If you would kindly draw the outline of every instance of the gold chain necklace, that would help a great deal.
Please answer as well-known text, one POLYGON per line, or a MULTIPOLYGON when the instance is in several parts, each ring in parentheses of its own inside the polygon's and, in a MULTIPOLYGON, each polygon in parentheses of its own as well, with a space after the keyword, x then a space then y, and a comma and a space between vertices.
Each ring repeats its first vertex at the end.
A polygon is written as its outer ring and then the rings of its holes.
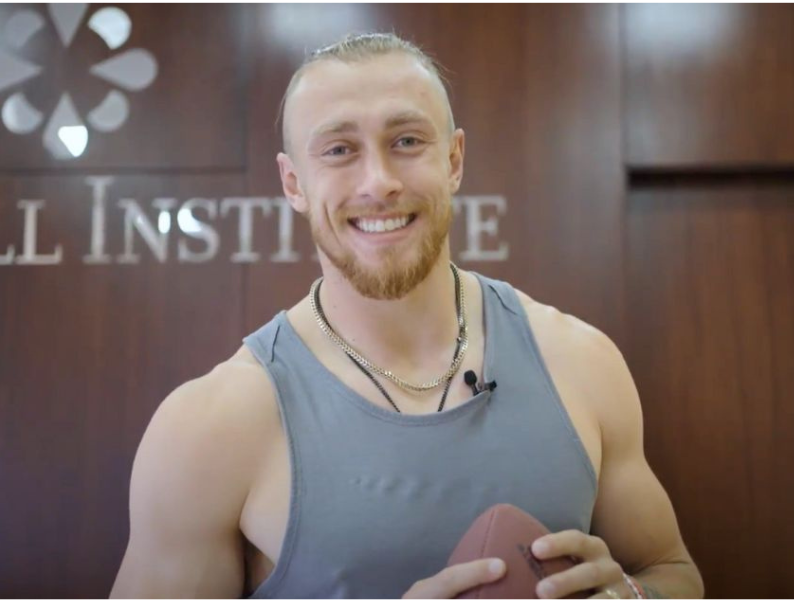
POLYGON ((393 373, 374 364, 365 358, 336 333, 327 321, 319 300, 319 289, 323 279, 322 277, 315 281, 312 286, 309 294, 310 304, 316 320, 321 330, 353 360, 359 365, 388 379, 402 389, 417 392, 424 392, 435 388, 450 380, 458 371, 463 361, 468 344, 468 334, 467 329, 464 291, 457 268, 454 264, 450 263, 456 286, 456 305, 459 331, 457 341, 459 348, 454 357, 449 369, 441 376, 427 383, 421 384, 413 384, 402 379, 393 373))

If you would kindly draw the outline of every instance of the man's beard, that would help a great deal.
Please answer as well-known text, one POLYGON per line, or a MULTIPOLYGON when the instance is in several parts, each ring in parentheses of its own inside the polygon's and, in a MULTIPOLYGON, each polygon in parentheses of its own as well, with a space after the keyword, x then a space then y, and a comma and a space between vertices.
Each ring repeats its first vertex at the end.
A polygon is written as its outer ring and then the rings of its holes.
MULTIPOLYGON (((414 289, 427 277, 437 261, 448 235, 452 219, 451 202, 441 200, 435 211, 422 214, 425 218, 430 219, 430 230, 425 233, 420 241, 416 258, 410 259, 396 247, 383 248, 380 253, 380 265, 376 267, 367 267, 359 262, 351 250, 337 247, 333 250, 324 238, 324 234, 317 225, 316 220, 310 212, 308 216, 310 222, 313 240, 333 264, 362 296, 378 300, 395 300, 403 297, 414 289)), ((345 220, 345 226, 354 227, 345 220)))

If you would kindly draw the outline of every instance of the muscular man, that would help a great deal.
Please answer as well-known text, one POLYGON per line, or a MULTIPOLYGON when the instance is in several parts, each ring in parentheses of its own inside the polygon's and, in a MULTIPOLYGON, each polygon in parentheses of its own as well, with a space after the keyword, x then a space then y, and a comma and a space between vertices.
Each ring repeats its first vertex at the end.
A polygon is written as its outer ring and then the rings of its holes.
POLYGON ((532 547, 540 558, 574 554, 582 563, 538 584, 539 597, 561 597, 578 590, 595 590, 599 597, 632 597, 624 571, 654 596, 699 597, 704 593, 701 578, 682 541, 671 504, 643 456, 641 404, 620 352, 602 333, 495 280, 457 269, 450 261, 451 200, 463 175, 464 131, 455 128, 445 89, 432 62, 415 47, 392 35, 353 36, 314 54, 292 78, 284 108, 284 152, 277 157, 284 191, 295 210, 309 219, 324 276, 300 302, 245 339, 240 351, 205 375, 178 388, 160 405, 143 438, 133 468, 130 503, 131 525, 129 544, 112 592, 112 596, 227 597, 452 597, 466 588, 504 576, 504 563, 484 560, 444 569, 447 557, 472 520, 490 505, 506 502, 528 511, 554 531, 532 547), (472 370, 480 384, 464 381, 472 370))

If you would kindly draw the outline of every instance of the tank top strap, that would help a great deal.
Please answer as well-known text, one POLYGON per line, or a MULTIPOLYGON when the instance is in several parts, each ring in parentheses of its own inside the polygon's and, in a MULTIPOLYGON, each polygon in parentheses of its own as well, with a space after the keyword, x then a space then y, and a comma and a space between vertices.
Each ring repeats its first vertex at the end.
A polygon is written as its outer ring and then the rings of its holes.
MULTIPOLYGON (((484 302, 489 300, 485 297, 489 289, 498 299, 500 304, 508 311, 517 317, 525 319, 525 311, 524 310, 519 297, 513 286, 504 281, 495 280, 477 273, 473 273, 480 281, 483 288, 484 302)), ((525 326, 526 322, 524 319, 525 326)))
POLYGON ((271 364, 275 359, 275 346, 286 312, 282 310, 276 317, 254 332, 243 338, 243 342, 251 351, 260 363, 264 366, 271 364))

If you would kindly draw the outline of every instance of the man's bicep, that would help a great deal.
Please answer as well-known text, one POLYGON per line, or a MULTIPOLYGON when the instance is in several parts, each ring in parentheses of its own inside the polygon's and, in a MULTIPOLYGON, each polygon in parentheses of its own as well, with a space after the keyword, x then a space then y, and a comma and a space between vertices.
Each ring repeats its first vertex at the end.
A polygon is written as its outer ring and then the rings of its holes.
POLYGON ((237 517, 234 475, 227 471, 228 479, 222 476, 223 460, 212 454, 218 443, 211 440, 216 431, 201 412, 186 406, 191 398, 177 395, 166 400, 150 423, 136 455, 130 487, 130 540, 111 595, 115 597, 238 597, 243 593, 244 577, 243 551, 236 524, 237 517))
POLYGON ((180 598, 237 598, 243 594, 244 573, 242 551, 232 539, 197 539, 195 543, 181 544, 172 540, 166 543, 154 539, 150 536, 144 535, 131 538, 111 593, 111 598, 162 598, 167 597, 180 598))
POLYGON ((641 406, 636 388, 624 360, 616 348, 612 347, 609 370, 609 389, 604 392, 608 399, 601 409, 603 458, 599 489, 593 516, 592 533, 606 541, 613 557, 629 572, 637 572, 656 564, 691 560, 682 539, 673 507, 668 495, 647 462, 643 446, 643 427, 641 406))
POLYGON ((691 560, 682 541, 673 507, 666 492, 645 461, 641 459, 627 462, 610 473, 604 470, 594 511, 592 525, 592 533, 606 542, 614 559, 629 573, 635 573, 659 563, 671 563, 691 560))

